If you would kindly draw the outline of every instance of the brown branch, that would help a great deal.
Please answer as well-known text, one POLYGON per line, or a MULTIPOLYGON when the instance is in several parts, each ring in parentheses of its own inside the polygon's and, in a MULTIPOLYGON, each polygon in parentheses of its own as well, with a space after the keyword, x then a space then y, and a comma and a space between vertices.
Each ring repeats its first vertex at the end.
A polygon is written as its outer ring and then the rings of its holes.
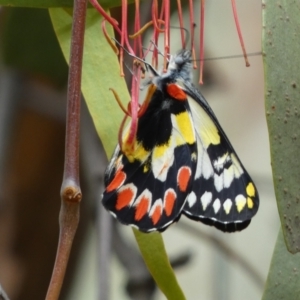
POLYGON ((68 84, 67 107, 66 130, 65 158, 64 173, 61 191, 61 207, 59 219, 60 229, 59 241, 54 269, 46 298, 46 300, 57 300, 62 286, 67 265, 72 244, 75 235, 79 220, 79 212, 80 202, 82 197, 79 182, 79 139, 80 117, 81 83, 81 76, 83 49, 85 22, 86 14, 87 0, 74 0, 73 24, 72 29, 70 57, 69 79, 68 84))

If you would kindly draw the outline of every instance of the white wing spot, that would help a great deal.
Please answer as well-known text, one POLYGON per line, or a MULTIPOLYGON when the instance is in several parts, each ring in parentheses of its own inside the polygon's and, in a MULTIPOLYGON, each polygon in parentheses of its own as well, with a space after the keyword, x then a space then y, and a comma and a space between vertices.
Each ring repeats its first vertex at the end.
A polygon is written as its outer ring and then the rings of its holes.
POLYGON ((221 203, 219 199, 218 198, 214 201, 213 206, 215 214, 217 214, 221 206, 221 203))
POLYGON ((213 161, 214 168, 218 171, 221 171, 219 170, 224 169, 224 164, 230 160, 230 158, 227 152, 221 157, 217 157, 219 158, 217 160, 213 161))
POLYGON ((228 213, 229 215, 232 205, 232 201, 229 199, 225 199, 227 200, 223 203, 223 207, 227 215, 228 213))
POLYGON ((154 177, 162 182, 166 180, 168 172, 171 166, 173 165, 174 161, 174 148, 173 144, 170 143, 169 147, 166 147, 166 148, 162 155, 158 157, 154 157, 152 160, 152 170, 154 177))
POLYGON ((234 178, 234 166, 232 165, 227 169, 225 169, 223 173, 224 175, 224 187, 227 188, 230 186, 234 178))
POLYGON ((195 193, 193 192, 192 192, 188 195, 187 200, 189 207, 192 207, 196 202, 197 198, 195 193))
POLYGON ((218 174, 214 174, 214 184, 217 191, 219 192, 223 189, 224 185, 224 176, 223 176, 224 174, 223 173, 219 175, 218 174))
POLYGON ((245 206, 246 204, 246 198, 241 194, 240 194, 236 196, 235 201, 237 208, 238 212, 241 212, 245 206))
POLYGON ((234 166, 234 172, 235 178, 239 178, 244 172, 241 165, 238 160, 236 156, 233 154, 231 154, 231 159, 234 166))
POLYGON ((196 179, 200 178, 201 175, 206 179, 210 178, 213 174, 214 173, 210 158, 209 157, 207 151, 204 149, 202 144, 201 143, 199 136, 197 136, 197 140, 198 156, 196 171, 195 178, 196 179))
POLYGON ((201 197, 201 201, 203 208, 204 212, 205 211, 207 207, 210 203, 212 200, 212 194, 213 193, 209 192, 206 191, 201 197))

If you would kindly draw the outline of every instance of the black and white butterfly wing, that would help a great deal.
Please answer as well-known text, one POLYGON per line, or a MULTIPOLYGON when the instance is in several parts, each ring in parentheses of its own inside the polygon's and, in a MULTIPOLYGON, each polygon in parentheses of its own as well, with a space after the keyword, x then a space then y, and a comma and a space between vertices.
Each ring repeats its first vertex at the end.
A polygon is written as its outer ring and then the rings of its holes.
POLYGON ((189 195, 183 211, 185 215, 192 219, 198 220, 206 224, 214 226, 223 231, 232 232, 241 230, 248 226, 252 217, 256 214, 259 205, 258 192, 252 180, 242 164, 204 97, 201 94, 192 84, 186 82, 185 87, 186 91, 189 95, 188 100, 191 110, 197 138, 197 166, 192 191, 189 195))
POLYGON ((169 225, 179 219, 188 194, 192 188, 196 165, 196 137, 187 100, 177 100, 166 93, 156 90, 144 115, 139 118, 137 135, 133 151, 128 154, 121 151, 118 146, 107 169, 105 179, 105 189, 102 200, 103 205, 123 224, 135 226, 140 230, 146 232, 157 230, 161 231, 166 229, 169 225))

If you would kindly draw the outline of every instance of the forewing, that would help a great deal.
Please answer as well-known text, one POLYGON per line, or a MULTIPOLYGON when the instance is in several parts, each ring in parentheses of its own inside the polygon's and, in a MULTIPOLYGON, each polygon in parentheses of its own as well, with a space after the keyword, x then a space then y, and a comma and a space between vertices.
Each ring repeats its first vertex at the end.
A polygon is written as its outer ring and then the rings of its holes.
POLYGON ((140 138, 136 143, 134 152, 130 160, 118 147, 106 171, 105 184, 105 190, 102 201, 104 206, 123 224, 135 226, 140 230, 146 232, 157 230, 162 231, 179 218, 188 194, 192 188, 196 165, 196 138, 191 116, 187 106, 187 101, 180 103, 182 107, 178 110, 178 104, 162 104, 167 100, 163 96, 160 100, 163 113, 157 108, 150 107, 145 115, 139 120, 140 132, 136 135, 140 138), (145 119, 151 122, 146 129, 145 119), (163 118, 163 126, 161 121, 156 118, 163 118), (172 110, 176 105, 177 111, 172 110), (171 126, 171 130, 164 127, 171 126), (160 132, 157 132, 157 125, 160 132), (165 132, 170 132, 166 136, 165 132))

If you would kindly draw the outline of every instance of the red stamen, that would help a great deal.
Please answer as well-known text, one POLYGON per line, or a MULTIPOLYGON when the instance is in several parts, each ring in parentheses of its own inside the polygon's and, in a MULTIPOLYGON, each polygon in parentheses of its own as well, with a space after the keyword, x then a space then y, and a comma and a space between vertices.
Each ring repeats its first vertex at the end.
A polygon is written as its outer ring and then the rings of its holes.
POLYGON ((178 15, 180 27, 181 39, 182 44, 182 48, 185 49, 186 46, 185 43, 184 28, 183 18, 182 9, 181 0, 177 0, 178 15))
POLYGON ((170 49, 170 1, 168 0, 164 0, 163 3, 162 9, 164 9, 164 16, 165 26, 164 45, 164 62, 163 67, 165 73, 167 70, 167 57, 169 57, 170 49))
MULTIPOLYGON (((154 22, 152 21, 150 21, 148 22, 142 27, 138 29, 139 30, 134 33, 134 34, 128 36, 132 39, 134 39, 143 34, 150 26, 154 25, 154 22)), ((164 26, 164 21, 160 19, 157 19, 156 22, 160 24, 163 24, 164 26)), ((164 32, 164 30, 163 29, 159 29, 159 32, 164 32)), ((153 29, 156 30, 156 29, 157 28, 153 29)))
MULTIPOLYGON (((122 26, 121 28, 122 32, 120 42, 120 63, 121 71, 120 69, 121 74, 119 75, 124 76, 123 68, 124 54, 124 46, 125 40, 127 37, 127 0, 122 0, 122 23, 121 21, 122 26)), ((133 51, 134 53, 134 50, 133 51)))
MULTIPOLYGON (((135 19, 134 30, 137 31, 139 30, 141 26, 140 25, 140 11, 139 0, 135 0, 135 19)), ((134 49, 136 54, 137 52, 135 48, 137 47, 139 50, 139 57, 143 57, 143 53, 142 40, 140 35, 139 34, 136 44, 134 44, 134 49)))
POLYGON ((249 67, 250 65, 246 52, 242 35, 239 23, 238 16, 236 8, 235 0, 231 0, 232 6, 234 17, 234 18, 236 25, 240 42, 242 49, 246 65, 246 67, 249 67))
POLYGON ((126 110, 122 103, 117 93, 113 88, 109 88, 109 90, 113 92, 115 98, 119 106, 124 113, 129 116, 131 114, 127 111, 129 110, 127 108, 126 110))
POLYGON ((201 0, 201 9, 200 14, 201 18, 200 35, 200 69, 199 84, 203 84, 203 75, 204 57, 204 22, 205 4, 205 0, 201 0))
POLYGON ((153 0, 152 5, 152 9, 151 11, 152 15, 152 19, 154 26, 154 30, 160 31, 161 29, 159 27, 157 22, 158 18, 158 2, 157 0, 153 0))
POLYGON ((193 60, 193 68, 196 69, 197 67, 195 56, 194 36, 195 27, 194 16, 193 0, 189 0, 189 6, 190 22, 191 40, 191 48, 193 60))
POLYGON ((120 29, 118 27, 118 22, 116 20, 106 13, 106 12, 97 1, 98 0, 90 0, 91 3, 96 9, 104 18, 105 19, 113 26, 115 30, 117 30, 120 34, 120 29))
MULTIPOLYGON (((152 19, 154 26, 153 38, 154 42, 155 45, 159 45, 158 44, 159 33, 165 31, 161 29, 158 24, 158 2, 157 0, 153 0, 152 5, 152 12, 151 10, 152 15, 152 19)), ((156 69, 158 65, 158 51, 156 47, 154 47, 153 50, 152 60, 152 64, 156 69)), ((160 19, 162 19, 162 15, 161 14, 160 19)))
POLYGON ((118 54, 119 56, 119 51, 115 44, 116 43, 113 43, 111 38, 108 34, 107 30, 106 29, 106 21, 104 18, 101 24, 101 27, 104 35, 106 39, 106 40, 109 44, 117 56, 118 54))
POLYGON ((134 74, 138 80, 134 80, 136 79, 134 77, 132 81, 131 93, 130 112, 131 116, 131 120, 128 139, 127 139, 126 143, 130 145, 133 145, 135 140, 137 130, 138 116, 138 111, 139 103, 138 105, 139 93, 139 80, 141 76, 141 68, 135 65, 133 66, 134 70, 134 74))
POLYGON ((147 94, 145 100, 140 108, 138 112, 138 117, 141 117, 145 112, 146 111, 151 99, 153 95, 156 90, 156 86, 153 84, 152 83, 148 89, 147 94))
POLYGON ((122 151, 124 151, 123 146, 123 139, 122 137, 125 123, 126 123, 127 118, 127 114, 126 114, 123 119, 120 126, 118 134, 118 140, 119 146, 122 151))
MULTIPOLYGON (((98 0, 90 0, 91 3, 103 17, 106 20, 111 24, 116 31, 121 37, 121 44, 119 56, 120 62, 120 76, 124 76, 123 66, 124 54, 124 45, 125 43, 128 50, 131 54, 135 53, 132 49, 128 40, 127 27, 127 0, 122 0, 122 31, 118 26, 118 22, 113 18, 109 15, 106 12, 97 1, 98 0)), ((107 36, 106 39, 108 36, 107 31, 105 30, 106 33, 103 33, 107 36)))

